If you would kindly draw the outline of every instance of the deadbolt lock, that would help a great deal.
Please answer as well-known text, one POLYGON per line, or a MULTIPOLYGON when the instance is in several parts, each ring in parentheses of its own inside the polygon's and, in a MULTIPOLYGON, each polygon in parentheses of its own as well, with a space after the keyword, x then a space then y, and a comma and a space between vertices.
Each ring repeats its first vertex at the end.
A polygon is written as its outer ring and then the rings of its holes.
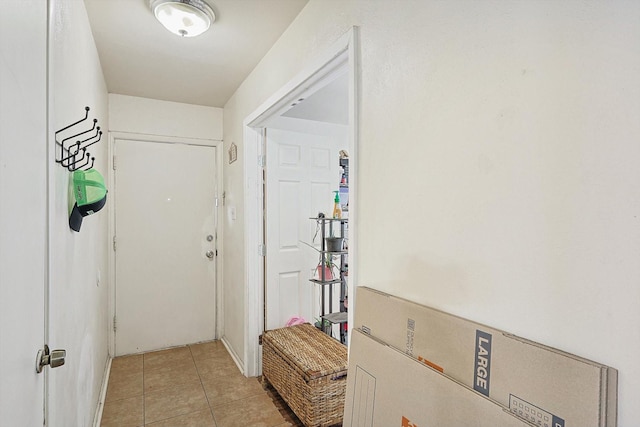
POLYGON ((38 374, 43 371, 44 366, 48 365, 52 368, 56 368, 65 364, 66 350, 59 349, 50 351, 48 345, 45 344, 44 348, 39 350, 37 355, 36 366, 36 370, 38 374))

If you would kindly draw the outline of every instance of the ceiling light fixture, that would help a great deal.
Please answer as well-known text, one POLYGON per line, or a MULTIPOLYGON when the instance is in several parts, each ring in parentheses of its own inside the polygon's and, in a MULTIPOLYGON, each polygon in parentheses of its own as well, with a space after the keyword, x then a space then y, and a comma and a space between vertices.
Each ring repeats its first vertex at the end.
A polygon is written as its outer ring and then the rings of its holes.
POLYGON ((150 6, 155 16, 162 25, 171 32, 182 37, 193 37, 206 32, 215 19, 215 15, 211 7, 202 0, 150 0, 150 6))

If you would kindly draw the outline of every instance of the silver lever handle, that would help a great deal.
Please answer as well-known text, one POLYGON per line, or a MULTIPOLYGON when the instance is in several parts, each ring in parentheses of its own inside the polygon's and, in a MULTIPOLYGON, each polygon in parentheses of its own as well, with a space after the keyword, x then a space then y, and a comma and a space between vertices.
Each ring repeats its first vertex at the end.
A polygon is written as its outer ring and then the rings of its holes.
POLYGON ((61 350, 61 349, 50 351, 48 345, 45 345, 44 348, 39 350, 37 355, 36 366, 36 372, 38 373, 42 372, 44 366, 48 365, 52 368, 56 368, 65 364, 66 350, 61 350))
POLYGON ((51 368, 55 368, 61 366, 65 364, 66 352, 66 350, 52 350, 51 353, 49 361, 50 363, 51 368))

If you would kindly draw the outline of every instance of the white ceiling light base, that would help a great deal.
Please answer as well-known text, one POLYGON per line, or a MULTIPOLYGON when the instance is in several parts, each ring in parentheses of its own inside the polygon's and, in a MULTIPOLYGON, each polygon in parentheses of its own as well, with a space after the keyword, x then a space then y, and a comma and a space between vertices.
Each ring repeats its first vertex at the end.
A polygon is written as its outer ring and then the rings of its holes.
POLYGON ((202 0, 150 0, 151 9, 160 23, 171 32, 182 37, 193 37, 206 32, 215 19, 215 15, 211 7, 202 0))

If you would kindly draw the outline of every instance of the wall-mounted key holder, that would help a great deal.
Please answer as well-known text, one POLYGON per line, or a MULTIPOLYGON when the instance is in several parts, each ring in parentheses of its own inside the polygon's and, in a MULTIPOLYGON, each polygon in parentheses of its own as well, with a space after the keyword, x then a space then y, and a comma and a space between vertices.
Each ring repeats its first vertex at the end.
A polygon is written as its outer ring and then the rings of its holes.
POLYGON ((86 170, 92 168, 95 160, 87 150, 88 147, 95 144, 101 140, 102 132, 97 124, 98 120, 93 118, 92 126, 87 129, 88 125, 87 121, 89 116, 90 106, 85 107, 85 116, 81 119, 55 132, 56 150, 56 163, 60 164, 71 172, 81 169, 86 170), (78 132, 68 136, 65 136, 74 132, 78 132))

